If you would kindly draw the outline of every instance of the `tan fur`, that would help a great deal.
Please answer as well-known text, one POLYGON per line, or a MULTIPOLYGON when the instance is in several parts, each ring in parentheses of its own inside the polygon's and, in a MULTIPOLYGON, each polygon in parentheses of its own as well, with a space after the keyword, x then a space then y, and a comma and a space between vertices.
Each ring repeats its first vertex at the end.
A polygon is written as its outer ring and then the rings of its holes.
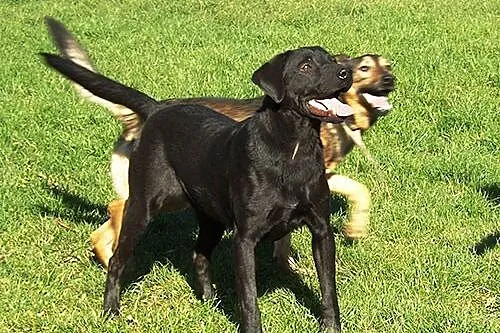
POLYGON ((126 200, 129 195, 128 178, 129 160, 128 156, 130 156, 132 146, 128 144, 123 140, 119 139, 115 146, 115 149, 112 155, 111 160, 111 171, 113 186, 120 199, 126 200))
MULTIPOLYGON (((93 232, 91 234, 90 238, 92 245, 92 250, 97 261, 103 265, 103 267, 107 270, 111 258, 116 248, 121 228, 124 210, 127 201, 123 199, 118 199, 112 201, 108 206, 108 213, 109 219, 93 232)), ((170 206, 165 209, 165 212, 171 212, 186 209, 190 206, 186 197, 180 197, 170 206)))
POLYGON ((356 181, 344 176, 338 175, 331 175, 328 180, 328 184, 331 191, 339 194, 345 197, 349 203, 349 221, 344 227, 344 234, 348 237, 354 239, 358 239, 365 236, 368 232, 369 214, 371 203, 371 197, 370 192, 366 186, 356 181))
MULTIPOLYGON (((363 130, 363 131, 367 130, 370 126, 370 120, 368 112, 365 106, 361 104, 360 100, 356 91, 356 89, 351 87, 351 88, 344 96, 344 101, 352 107, 354 112, 354 123, 357 129, 363 130)), ((340 125, 335 125, 338 126, 340 125)))
POLYGON ((96 259, 107 269, 110 260, 117 245, 117 241, 120 233, 123 215, 124 207, 126 201, 119 199, 111 202, 108 206, 108 215, 110 218, 90 235, 90 239, 93 246, 93 251, 96 259))

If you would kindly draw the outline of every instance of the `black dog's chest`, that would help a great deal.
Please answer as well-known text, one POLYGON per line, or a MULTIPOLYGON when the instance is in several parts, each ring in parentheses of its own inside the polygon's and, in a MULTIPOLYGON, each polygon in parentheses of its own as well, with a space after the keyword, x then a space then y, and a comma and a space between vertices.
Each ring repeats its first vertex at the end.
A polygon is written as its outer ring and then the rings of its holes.
POLYGON ((279 191, 288 197, 295 197, 297 202, 303 201, 306 198, 317 188, 322 176, 324 175, 322 153, 320 145, 314 145, 298 142, 294 145, 290 145, 283 155, 280 161, 277 165, 278 169, 274 168, 270 168, 270 172, 274 173, 279 185, 279 191))
POLYGON ((276 161, 265 169, 260 169, 244 177, 245 181, 235 184, 232 191, 233 206, 244 207, 243 211, 261 217, 250 225, 245 224, 237 226, 241 220, 245 220, 246 217, 236 216, 237 227, 247 230, 260 230, 259 234, 269 240, 275 240, 279 239, 308 221, 314 220, 317 207, 323 205, 328 196, 328 187, 321 167, 314 167, 316 160, 309 155, 305 155, 301 157, 297 155, 294 159, 290 158, 286 160, 276 161))
POLYGON ((310 187, 314 187, 323 173, 321 169, 322 163, 310 158, 304 158, 299 160, 292 160, 282 163, 280 176, 281 184, 281 191, 289 191, 300 197, 304 195, 296 192, 310 192, 310 187), (321 171, 322 172, 318 172, 318 166, 321 171))
MULTIPOLYGON (((308 220, 314 219, 314 212, 315 206, 313 202, 309 201, 286 201, 284 202, 276 202, 274 206, 271 209, 267 217, 267 225, 269 230, 265 236, 266 239, 274 241, 281 238, 293 230, 303 225, 308 220)), ((297 198, 288 198, 288 200, 292 199, 299 199, 297 198)))

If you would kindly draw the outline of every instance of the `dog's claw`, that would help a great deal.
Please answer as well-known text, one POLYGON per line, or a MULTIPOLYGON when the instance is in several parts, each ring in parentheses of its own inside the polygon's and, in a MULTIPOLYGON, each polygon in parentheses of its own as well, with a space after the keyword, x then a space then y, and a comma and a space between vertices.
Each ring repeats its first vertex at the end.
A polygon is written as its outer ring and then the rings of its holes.
POLYGON ((106 320, 110 320, 120 315, 120 310, 117 308, 113 308, 115 307, 107 309, 105 308, 104 307, 102 314, 105 319, 106 320))
POLYGON ((275 258, 275 262, 282 271, 289 273, 296 271, 298 268, 298 264, 296 260, 292 257, 287 257, 286 259, 282 258, 275 258))
POLYGON ((212 286, 204 288, 203 289, 205 290, 203 290, 201 298, 203 302, 210 301, 216 299, 216 292, 215 285, 212 285, 212 286))
POLYGON ((290 271, 296 271, 298 268, 298 263, 293 257, 289 257, 288 260, 288 266, 290 271))

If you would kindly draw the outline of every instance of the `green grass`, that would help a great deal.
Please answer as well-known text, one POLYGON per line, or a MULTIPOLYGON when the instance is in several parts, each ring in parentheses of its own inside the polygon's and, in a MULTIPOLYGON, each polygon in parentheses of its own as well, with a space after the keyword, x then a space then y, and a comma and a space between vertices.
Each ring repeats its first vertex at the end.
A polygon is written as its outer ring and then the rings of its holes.
MULTIPOLYGON (((105 322, 100 316, 105 274, 89 257, 89 233, 106 218, 105 206, 114 196, 108 172, 110 152, 120 127, 106 111, 77 99, 66 81, 43 65, 36 53, 54 50, 43 23, 43 16, 52 15, 65 23, 89 50, 92 58, 103 73, 159 98, 212 95, 217 96, 250 97, 260 92, 249 80, 254 69, 280 51, 301 46, 319 44, 334 53, 360 54, 373 52, 393 59, 399 87, 392 97, 394 111, 367 134, 366 143, 381 167, 375 168, 355 150, 338 171, 365 183, 373 194, 372 230, 367 240, 350 246, 337 235, 338 288, 343 328, 348 332, 500 332, 500 97, 500 1, 465 0, 413 1, 408 0, 332 1, 153 1, 149 0, 9 1, 0 2, 0 305, 0 332, 89 332, 224 332, 237 330, 238 315, 236 310, 229 237, 215 251, 214 278, 221 298, 215 303, 202 303, 195 298, 190 257, 197 226, 189 213, 166 217, 155 226, 141 248, 141 267, 147 274, 129 286, 122 297, 123 317, 105 322)), ((294 233, 293 248, 299 261, 296 274, 287 276, 274 270, 265 245, 258 249, 258 288, 264 328, 268 332, 312 332, 318 328, 319 290, 310 248, 310 236, 305 229, 294 233)), ((337 228, 346 220, 344 211, 331 216, 337 228)))

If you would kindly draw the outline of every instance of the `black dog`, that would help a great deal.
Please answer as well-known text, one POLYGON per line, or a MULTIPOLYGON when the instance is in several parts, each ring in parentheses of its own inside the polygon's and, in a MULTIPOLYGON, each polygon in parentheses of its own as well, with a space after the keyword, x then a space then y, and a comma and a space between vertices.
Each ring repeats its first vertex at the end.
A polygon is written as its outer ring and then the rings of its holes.
POLYGON ((340 324, 335 277, 335 244, 329 221, 329 191, 325 174, 319 130, 321 121, 340 122, 351 113, 336 97, 349 89, 352 83, 351 71, 340 65, 321 47, 310 47, 284 52, 262 66, 253 74, 252 79, 266 94, 261 108, 254 116, 240 123, 203 106, 191 105, 160 106, 157 101, 137 91, 85 69, 72 62, 53 55, 43 54, 49 65, 101 98, 130 108, 146 120, 139 141, 131 156, 130 173, 130 196, 126 204, 124 220, 117 248, 110 262, 104 301, 104 312, 118 313, 121 287, 125 268, 147 226, 161 210, 173 211, 187 200, 199 217, 199 235, 196 243, 194 257, 195 273, 203 298, 213 298, 214 292, 208 270, 211 252, 220 240, 226 227, 233 228, 233 245, 236 287, 242 319, 241 328, 243 332, 261 332, 255 278, 255 246, 263 238, 277 241, 293 229, 305 224, 311 232, 313 253, 322 295, 322 324, 324 328, 340 331, 340 324))

